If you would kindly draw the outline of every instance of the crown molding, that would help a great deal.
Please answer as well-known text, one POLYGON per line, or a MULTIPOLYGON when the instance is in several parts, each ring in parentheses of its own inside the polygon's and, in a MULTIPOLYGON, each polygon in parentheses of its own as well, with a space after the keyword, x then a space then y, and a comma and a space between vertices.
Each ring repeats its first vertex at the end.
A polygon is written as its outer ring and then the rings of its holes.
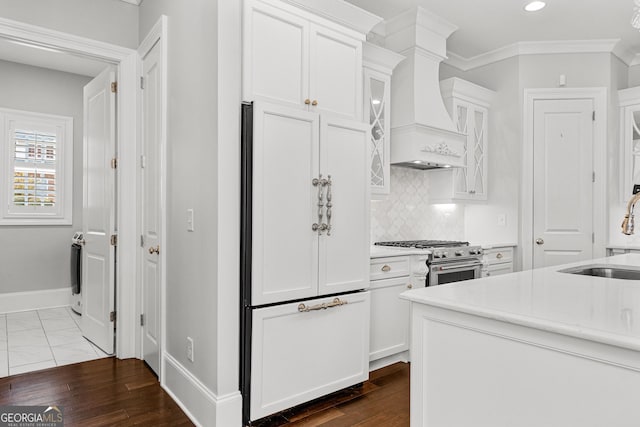
POLYGON ((636 54, 630 50, 617 39, 603 39, 599 40, 548 41, 528 42, 520 42, 505 46, 483 54, 467 58, 450 51, 447 52, 448 58, 443 62, 463 71, 467 71, 517 56, 524 55, 553 54, 590 53, 610 53, 616 56, 629 66, 640 64, 640 54, 636 54))
POLYGON ((121 0, 121 1, 138 6, 142 3, 143 0, 121 0))
POLYGON ((284 2, 311 13, 322 17, 345 26, 360 33, 365 34, 369 33, 373 27, 383 21, 383 18, 342 0, 281 0, 284 2))

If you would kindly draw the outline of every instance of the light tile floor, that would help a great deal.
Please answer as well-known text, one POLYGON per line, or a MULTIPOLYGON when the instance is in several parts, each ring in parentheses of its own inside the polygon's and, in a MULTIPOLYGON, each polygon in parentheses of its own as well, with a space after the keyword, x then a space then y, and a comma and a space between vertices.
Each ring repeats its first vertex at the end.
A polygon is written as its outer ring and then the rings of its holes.
POLYGON ((110 357, 83 337, 79 328, 80 316, 74 313, 67 307, 4 314, 0 314, 0 377, 22 373, 101 358, 110 357))

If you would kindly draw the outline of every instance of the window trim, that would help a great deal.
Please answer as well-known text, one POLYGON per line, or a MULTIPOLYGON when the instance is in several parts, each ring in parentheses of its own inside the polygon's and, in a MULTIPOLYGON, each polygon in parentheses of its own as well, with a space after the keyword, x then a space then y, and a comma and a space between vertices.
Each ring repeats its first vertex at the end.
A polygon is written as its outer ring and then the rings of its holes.
POLYGON ((73 197, 73 154, 74 150, 73 127, 73 117, 2 108, 0 108, 0 158, 2 162, 0 166, 0 226, 9 225, 72 225, 73 197), (36 123, 48 128, 54 127, 59 131, 61 140, 57 142, 56 189, 56 209, 52 212, 38 212, 36 207, 32 213, 20 212, 11 212, 10 208, 12 192, 11 187, 13 180, 13 139, 11 134, 12 122, 25 123, 36 123))

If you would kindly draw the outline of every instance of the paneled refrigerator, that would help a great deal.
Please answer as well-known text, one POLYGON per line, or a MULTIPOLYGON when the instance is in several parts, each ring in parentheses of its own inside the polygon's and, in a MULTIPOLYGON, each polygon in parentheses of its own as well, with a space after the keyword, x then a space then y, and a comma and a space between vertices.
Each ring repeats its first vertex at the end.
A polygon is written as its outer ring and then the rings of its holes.
POLYGON ((240 386, 243 397, 243 416, 245 424, 366 380, 368 376, 369 329, 369 158, 367 126, 359 122, 325 114, 258 101, 242 105, 241 325, 241 359, 240 386))

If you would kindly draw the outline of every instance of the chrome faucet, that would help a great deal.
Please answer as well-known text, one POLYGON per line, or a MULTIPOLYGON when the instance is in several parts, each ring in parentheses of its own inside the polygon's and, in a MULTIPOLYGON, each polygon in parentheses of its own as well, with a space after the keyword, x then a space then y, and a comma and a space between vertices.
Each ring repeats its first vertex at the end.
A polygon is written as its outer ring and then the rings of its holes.
POLYGON ((629 201, 627 206, 627 210, 624 218, 622 224, 622 233, 628 235, 632 235, 634 232, 634 216, 633 212, 634 212, 635 205, 640 199, 640 193, 636 193, 629 201))

